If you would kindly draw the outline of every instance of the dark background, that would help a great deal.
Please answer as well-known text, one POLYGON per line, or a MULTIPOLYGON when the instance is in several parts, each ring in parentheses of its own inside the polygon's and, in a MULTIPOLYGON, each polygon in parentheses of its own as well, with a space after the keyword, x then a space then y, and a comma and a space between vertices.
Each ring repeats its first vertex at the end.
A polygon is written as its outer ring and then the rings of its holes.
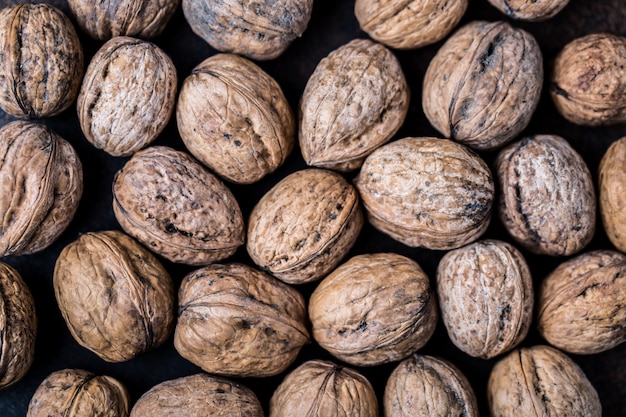
MULTIPOLYGON (((52 283, 52 273, 55 261, 62 248, 85 232, 120 228, 111 210, 111 187, 113 175, 129 158, 116 158, 94 148, 83 138, 73 106, 58 117, 38 121, 48 125, 73 145, 81 158, 84 170, 84 194, 76 215, 69 227, 53 245, 38 254, 2 259, 19 270, 34 295, 39 323, 34 364, 29 372, 19 383, 0 393, 0 417, 24 416, 31 396, 44 378, 52 372, 66 368, 79 368, 118 378, 128 389, 133 403, 146 391, 162 381, 199 372, 199 368, 183 359, 175 351, 171 338, 161 347, 125 363, 109 364, 79 345, 71 338, 55 301, 52 283)), ((359 27, 353 12, 352 0, 315 0, 312 18, 304 35, 293 43, 283 55, 273 61, 259 62, 260 66, 279 82, 294 111, 307 81, 320 59, 333 50, 353 39, 367 36, 359 27)), ((552 20, 536 23, 510 22, 535 34, 543 53, 545 72, 548 78, 554 56, 568 42, 577 37, 596 32, 609 32, 626 37, 626 0, 610 0, 598 1, 572 0, 570 4, 552 20)), ((523 135, 544 133, 562 135, 584 157, 596 181, 599 161, 611 142, 626 135, 626 126, 588 128, 572 125, 558 115, 544 86, 541 102, 523 135)), ((626 416, 626 343, 607 352, 588 356, 570 355, 582 368, 599 393, 605 416, 626 416)), ((421 109, 421 86, 426 67, 443 42, 413 51, 394 51, 400 60, 411 88, 412 98, 406 121, 394 139, 409 136, 440 136, 429 124, 421 109)), ((193 34, 179 8, 164 33, 153 41, 171 56, 178 69, 179 86, 195 65, 216 52, 201 39, 193 34)), ((471 358, 454 347, 448 339, 443 323, 439 322, 436 333, 420 353, 436 355, 451 361, 461 369, 470 380, 478 398, 481 414, 487 416, 486 385, 494 361, 471 358)), ((432 279, 443 252, 407 247, 381 234, 366 224, 350 255, 383 251, 392 251, 414 258, 432 279)), ((263 194, 284 176, 305 166, 297 146, 283 167, 256 184, 244 186, 228 184, 238 200, 245 218, 263 194)), ((484 0, 471 0, 461 24, 478 19, 503 21, 507 18, 484 0)), ((285 373, 272 378, 239 380, 255 391, 267 413, 270 396, 284 377, 285 373)), ((536 285, 565 258, 538 256, 525 252, 536 285)), ((398 363, 368 368, 354 367, 368 378, 377 392, 380 405, 387 377, 398 363)), ((173 118, 154 144, 184 149, 173 118)), ((306 360, 316 358, 335 360, 313 342, 304 348, 296 361, 287 372, 306 360)), ((585 250, 604 248, 613 249, 598 220, 596 236, 585 250)), ((510 240, 495 214, 484 237, 510 240)), ((79 30, 87 63, 102 43, 89 38, 79 30)), ((163 261, 177 285, 192 268, 163 261)), ((522 346, 545 343, 533 326, 522 346)), ((242 247, 230 260, 253 264, 242 247)), ((298 286, 307 298, 316 283, 298 286)), ((66 1, 48 1, 70 14, 66 1)), ((480 153, 491 166, 496 152, 480 153)), ((12 119, 0 112, 0 126, 12 119)), ((0 1, 0 7, 16 2, 0 1)), ((346 176, 350 181, 357 173, 350 173, 346 176)))

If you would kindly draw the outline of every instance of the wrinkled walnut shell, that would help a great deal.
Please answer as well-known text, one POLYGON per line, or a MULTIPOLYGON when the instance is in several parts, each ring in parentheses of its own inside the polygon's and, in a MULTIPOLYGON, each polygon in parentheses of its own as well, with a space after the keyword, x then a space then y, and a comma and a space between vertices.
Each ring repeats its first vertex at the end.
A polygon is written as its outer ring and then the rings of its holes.
POLYGON ((509 17, 516 19, 530 21, 542 21, 553 17, 563 9, 569 2, 569 0, 488 0, 491 4, 509 17))
POLYGON ((598 174, 599 209, 605 232, 613 245, 622 252, 626 252, 626 140, 626 136, 612 143, 605 153, 600 163, 598 174))

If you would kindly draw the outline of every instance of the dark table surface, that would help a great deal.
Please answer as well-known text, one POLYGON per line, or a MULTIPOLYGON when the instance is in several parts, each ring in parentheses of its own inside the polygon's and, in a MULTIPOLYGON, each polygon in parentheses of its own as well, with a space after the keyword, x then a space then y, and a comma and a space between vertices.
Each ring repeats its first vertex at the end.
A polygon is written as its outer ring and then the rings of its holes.
MULTIPOLYGON (((77 344, 71 336, 62 318, 54 297, 52 282, 52 272, 56 259, 63 247, 85 232, 120 228, 111 210, 111 186, 113 175, 129 159, 112 157, 90 145, 80 131, 74 106, 57 117, 38 121, 48 125, 74 146, 83 162, 85 190, 76 215, 69 227, 53 245, 38 254, 2 259, 19 270, 34 295, 39 324, 34 362, 29 372, 19 383, 0 393, 0 417, 24 416, 30 399, 37 387, 49 373, 66 368, 79 368, 116 377, 126 386, 134 403, 146 390, 162 381, 199 372, 199 368, 180 357, 174 348, 171 337, 163 346, 125 363, 107 363, 77 344)), ((320 59, 333 50, 353 39, 366 37, 354 16, 352 0, 315 0, 313 14, 306 32, 279 58, 258 64, 278 81, 294 110, 307 81, 320 59)), ((511 22, 533 33, 538 41, 544 56, 544 65, 548 76, 555 55, 567 42, 589 33, 606 32, 626 36, 626 0, 607 0, 593 1, 573 0, 564 10, 551 20, 537 23, 511 22)), ((578 127, 558 116, 545 87, 539 106, 523 135, 544 133, 557 134, 567 139, 585 159, 596 181, 599 161, 611 142, 626 135, 626 125, 595 128, 578 127)), ((582 368, 599 393, 605 416, 626 416, 626 343, 606 352, 588 356, 570 355, 582 368)), ((413 51, 396 51, 410 85, 412 98, 406 121, 395 137, 416 136, 440 136, 429 124, 421 108, 421 86, 426 67, 443 42, 413 51)), ((180 84, 196 64, 217 52, 192 32, 179 8, 164 33, 153 41, 171 56, 176 65, 180 84)), ((452 345, 440 321, 435 334, 420 353, 435 355, 451 360, 469 379, 478 398, 481 414, 487 416, 486 383, 495 360, 484 360, 469 357, 452 345)), ((386 251, 396 252, 415 259, 432 279, 443 252, 407 247, 381 234, 366 223, 357 243, 349 255, 386 251)), ((285 175, 306 167, 297 146, 284 166, 258 183, 245 186, 229 184, 246 218, 259 198, 285 175)), ((270 378, 239 380, 254 390, 267 412, 271 394, 284 377, 285 373, 270 378)), ((469 8, 460 24, 479 19, 494 21, 507 19, 484 0, 470 0, 469 8)), ((525 252, 536 285, 565 258, 538 256, 525 252)), ((353 367, 369 378, 381 401, 386 379, 397 363, 366 368, 353 367)), ((173 118, 155 143, 184 150, 173 118)), ((304 348, 289 371, 306 360, 316 358, 335 360, 313 342, 304 348)), ((510 240, 497 217, 493 216, 489 229, 483 237, 510 240)), ((597 232, 586 250, 612 247, 598 221, 597 232)), ((162 261, 177 284, 193 268, 162 261)), ((87 62, 102 43, 80 34, 87 62)), ((521 346, 545 343, 533 327, 521 346)), ((253 264, 242 247, 230 260, 253 264)), ((316 283, 297 287, 308 298, 316 283)), ((49 1, 69 14, 66 1, 49 1)), ((480 153, 489 164, 493 163, 495 152, 480 153)), ((0 112, 0 126, 13 119, 0 112)), ((0 7, 16 2, 0 1, 0 7)), ((355 173, 346 175, 351 181, 355 173)))

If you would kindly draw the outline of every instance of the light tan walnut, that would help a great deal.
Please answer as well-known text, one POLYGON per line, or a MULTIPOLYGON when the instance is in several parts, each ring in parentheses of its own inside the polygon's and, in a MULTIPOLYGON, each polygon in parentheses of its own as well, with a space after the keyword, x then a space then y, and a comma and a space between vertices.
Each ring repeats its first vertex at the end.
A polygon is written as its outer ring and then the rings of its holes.
POLYGON ((598 181, 599 209, 604 229, 611 242, 616 248, 622 252, 626 252, 626 136, 612 143, 603 156, 601 160, 598 172, 598 181))

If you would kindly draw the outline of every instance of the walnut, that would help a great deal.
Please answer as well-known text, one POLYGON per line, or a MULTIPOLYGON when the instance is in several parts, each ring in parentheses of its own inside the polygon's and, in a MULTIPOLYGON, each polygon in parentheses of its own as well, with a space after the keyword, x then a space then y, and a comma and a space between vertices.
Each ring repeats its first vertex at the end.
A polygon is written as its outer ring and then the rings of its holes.
POLYGON ((314 339, 325 349, 338 358, 348 363, 359 366, 378 365, 404 359, 425 345, 434 332, 438 318, 436 296, 430 285, 428 277, 417 263, 406 257, 392 253, 357 255, 341 265, 321 281, 310 297, 309 304, 309 313, 314 339))
POLYGON ((192 417, 223 416, 263 417, 264 415, 262 407, 254 392, 245 386, 225 378, 202 374, 196 374, 165 381, 154 386, 140 397, 131 410, 130 417, 156 416, 161 417, 177 417, 181 416, 192 417))
POLYGON ((550 83, 550 94, 557 109, 564 118, 575 124, 591 126, 626 123, 626 38, 606 33, 588 35, 575 39, 566 45, 555 58, 550 83))
POLYGON ((117 36, 128 36, 149 39, 156 37, 162 32, 180 4, 180 0, 115 0, 104 2, 97 0, 68 0, 68 5, 80 28, 93 38, 101 40, 107 40, 117 36))
POLYGON ((109 376, 97 376, 90 372, 78 369, 65 369, 51 373, 38 387, 30 401, 26 417, 127 417, 130 409, 129 395, 124 385, 117 380, 109 376))
POLYGON ((177 105, 177 122, 180 135, 187 149, 198 159, 219 175, 234 183, 250 184, 275 171, 287 158, 295 144, 295 119, 290 106, 279 85, 272 77, 251 61, 233 54, 217 54, 201 62, 183 82, 177 105))
POLYGON ((613 245, 622 252, 626 252, 626 196, 624 192, 626 189, 626 136, 611 144, 603 156, 600 163, 599 170, 598 188, 599 200, 599 209, 605 232, 613 245))
POLYGON ((192 265, 203 265, 230 257, 244 241, 244 222, 239 206, 232 193, 222 182, 186 153, 162 146, 153 146, 138 152, 115 175, 113 187, 113 211, 122 228, 152 250, 170 261, 192 265))
POLYGON ((450 416, 478 417, 479 413, 476 396, 468 380, 454 365, 447 361, 436 357, 415 354, 400 363, 392 372, 387 381, 384 392, 383 403, 385 415, 398 417, 421 416, 443 417, 450 416))
POLYGON ((418 138, 409 137, 392 142, 374 151, 365 161, 355 182, 370 222, 374 227, 408 246, 417 246, 432 249, 453 249, 477 239, 486 229, 490 221, 494 192, 494 186, 491 173, 485 162, 471 150, 460 144, 444 139, 422 137, 418 138))
POLYGON ((308 165, 345 171, 359 168, 368 154, 391 139, 403 123, 408 110, 410 91, 399 62, 392 52, 383 46, 366 39, 356 39, 333 51, 326 57, 320 61, 307 83, 300 102, 299 142, 303 157, 308 165))
POLYGON ((182 6, 184 15, 194 33, 202 38, 212 47, 222 52, 230 52, 257 60, 268 60, 276 58, 283 53, 294 40, 302 35, 308 24, 313 9, 313 0, 276 0, 256 2, 250 2, 246 0, 222 1, 218 2, 209 0, 182 0, 182 6))
POLYGON ((309 342, 304 298, 299 292, 267 274, 243 264, 211 265, 192 272, 183 279, 178 295, 179 309, 174 341, 176 349, 182 356, 209 373, 227 376, 248 377, 262 377, 275 375, 285 370, 296 358, 301 348, 309 342))
POLYGON ((62 250, 56 262, 53 277, 54 291, 59 308, 71 334, 78 343, 108 362, 120 362, 129 360, 141 353, 157 347, 164 343, 170 335, 174 324, 174 288, 169 275, 155 256, 133 239, 118 231, 87 232, 62 250))
POLYGON ((424 112, 431 124, 445 136, 478 150, 489 150, 497 148, 516 137, 528 124, 539 101, 543 80, 542 54, 534 37, 526 31, 514 28, 505 22, 494 22, 474 21, 464 26, 452 35, 439 50, 429 65, 424 78, 422 102, 424 112))
POLYGON ((540 334, 551 344, 567 352, 577 354, 590 354, 606 351, 626 341, 626 311, 623 307, 626 303, 626 255, 612 250, 597 250, 583 254, 562 263, 543 280, 538 295, 537 321, 540 334))
POLYGON ((532 280, 530 270, 521 252, 508 243, 497 240, 483 240, 446 253, 441 259, 437 271, 437 293, 443 321, 452 342, 461 350, 471 356, 487 359, 492 358, 512 349, 525 338, 531 325, 534 297, 532 280))
POLYGON ((0 12, 0 58, 3 65, 0 71, 0 108, 11 115, 23 118, 41 118, 57 115, 69 107, 77 96, 84 69, 82 46, 73 25, 67 16, 53 5, 27 3, 4 8, 0 12))
POLYGON ((43 125, 25 121, 13 121, 0 128, 0 214, 0 256, 31 254, 45 249, 63 233, 76 213, 83 189, 83 178, 82 165, 73 147, 49 128, 43 125))
POLYGON ((516 349, 496 363, 490 374, 487 390, 487 398, 492 416, 511 417, 523 416, 601 417, 601 404, 597 393, 580 367, 566 355, 556 349, 547 346, 539 345, 528 348, 516 349))
POLYGON ((284 281, 291 284, 300 284, 317 280, 328 273, 338 265, 354 244, 363 225, 363 217, 356 189, 340 175, 331 171, 320 169, 305 169, 291 174, 284 178, 264 195, 253 209, 249 219, 247 249, 249 255, 258 266, 284 281))
POLYGON ((378 405, 375 393, 371 385, 367 379, 355 370, 337 365, 329 361, 311 360, 305 362, 288 374, 272 395, 270 402, 270 410, 269 417, 318 416, 353 417, 378 417, 378 405))
POLYGON ((5 263, 0 262, 0 304, 2 308, 0 312, 0 390, 7 389, 23 378, 29 370, 33 362, 35 350, 35 341, 37 329, 37 320, 34 300, 28 287, 17 270, 5 263))
POLYGON ((542 21, 553 17, 563 9, 569 2, 569 0, 488 0, 491 4, 509 17, 516 19, 530 21, 542 21))
POLYGON ((523 138, 501 150, 496 159, 495 170, 499 179, 500 193, 499 213, 504 226, 513 238, 522 246, 533 253, 557 256, 566 256, 578 252, 590 242, 595 232, 596 202, 594 186, 590 171, 582 158, 565 139, 555 135, 536 135, 523 138))
POLYGON ((362 30, 374 39, 386 45, 396 49, 414 49, 438 42, 450 33, 459 22, 468 7, 468 0, 411 0, 407 1, 395 0, 355 0, 355 14, 362 30))

